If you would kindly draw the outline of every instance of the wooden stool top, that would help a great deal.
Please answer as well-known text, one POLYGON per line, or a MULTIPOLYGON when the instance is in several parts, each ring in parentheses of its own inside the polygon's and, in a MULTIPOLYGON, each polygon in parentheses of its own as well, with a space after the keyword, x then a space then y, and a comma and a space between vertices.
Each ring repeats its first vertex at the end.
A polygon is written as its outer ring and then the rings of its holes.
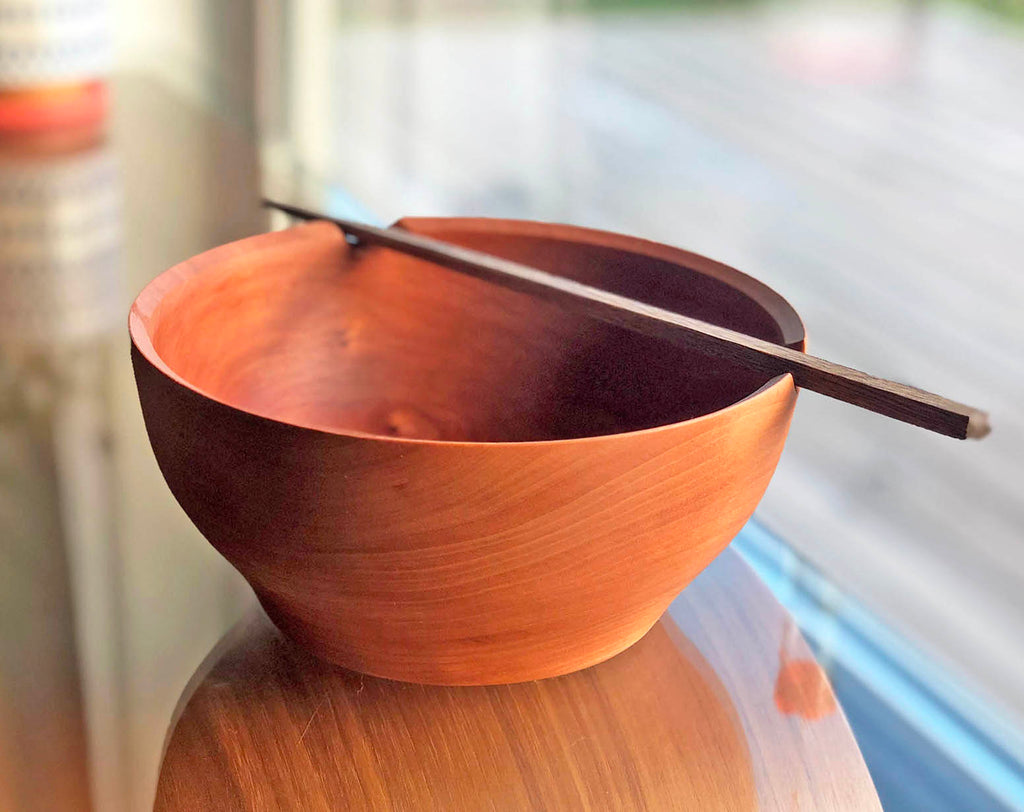
POLYGON ((359 675, 317 660, 286 641, 261 612, 254 612, 216 646, 186 689, 168 740, 157 792, 157 810, 238 809, 682 809, 877 810, 881 808, 860 753, 826 678, 786 613, 737 555, 727 550, 676 601, 669 612, 637 645, 605 663, 565 677, 507 686, 441 687, 406 684, 359 675))

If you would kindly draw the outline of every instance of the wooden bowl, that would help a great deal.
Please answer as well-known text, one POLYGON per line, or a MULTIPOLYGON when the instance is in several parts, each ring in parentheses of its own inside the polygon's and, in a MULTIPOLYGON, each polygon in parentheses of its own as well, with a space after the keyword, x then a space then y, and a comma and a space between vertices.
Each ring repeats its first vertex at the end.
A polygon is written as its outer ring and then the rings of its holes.
MULTIPOLYGON (((315 223, 218 247, 162 273, 139 295, 130 313, 133 364, 150 441, 170 489, 202 533, 249 581, 268 613, 285 633, 329 661, 366 673, 413 682, 444 684, 511 683, 568 673, 607 659, 645 635, 680 590, 724 548, 749 518, 768 484, 783 447, 797 394, 789 374, 774 379, 578 316, 545 303, 385 249, 350 246, 334 225, 315 223)), ((677 249, 609 233, 540 223, 456 218, 403 220, 405 228, 520 261, 799 349, 805 334, 794 309, 766 286, 728 267, 677 249)))

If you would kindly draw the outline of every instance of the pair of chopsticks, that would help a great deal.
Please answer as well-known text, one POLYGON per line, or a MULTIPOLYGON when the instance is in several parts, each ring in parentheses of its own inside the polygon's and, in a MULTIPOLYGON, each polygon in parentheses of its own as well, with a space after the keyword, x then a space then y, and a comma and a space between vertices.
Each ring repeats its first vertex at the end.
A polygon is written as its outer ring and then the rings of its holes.
POLYGON ((553 302, 602 321, 718 357, 773 376, 789 372, 798 386, 913 425, 958 439, 986 437, 990 430, 987 413, 911 386, 880 378, 783 346, 644 303, 506 259, 407 232, 399 228, 380 228, 348 220, 332 218, 300 207, 266 199, 263 204, 304 220, 324 220, 334 223, 351 239, 396 250, 468 275, 553 302))

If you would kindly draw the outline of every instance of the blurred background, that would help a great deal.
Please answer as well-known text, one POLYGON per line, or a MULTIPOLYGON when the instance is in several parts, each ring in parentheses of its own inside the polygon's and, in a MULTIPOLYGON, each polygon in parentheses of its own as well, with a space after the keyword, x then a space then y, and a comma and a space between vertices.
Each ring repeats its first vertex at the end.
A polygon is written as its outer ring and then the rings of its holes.
POLYGON ((958 443, 816 397, 802 396, 783 460, 754 521, 736 543, 795 616, 831 672, 887 809, 1008 809, 1024 807, 1024 402, 1024 4, 1017 0, 731 0, 527 0, 499 5, 479 0, 113 0, 0 0, 0 810, 143 809, 151 807, 163 739, 178 696, 200 660, 252 600, 248 588, 191 526, 163 484, 145 436, 129 362, 125 316, 132 297, 158 272, 202 250, 271 226, 256 204, 261 190, 342 215, 387 223, 403 215, 485 215, 562 221, 639 235, 709 255, 762 279, 789 299, 803 316, 814 353, 987 408, 996 428, 984 443, 958 443))

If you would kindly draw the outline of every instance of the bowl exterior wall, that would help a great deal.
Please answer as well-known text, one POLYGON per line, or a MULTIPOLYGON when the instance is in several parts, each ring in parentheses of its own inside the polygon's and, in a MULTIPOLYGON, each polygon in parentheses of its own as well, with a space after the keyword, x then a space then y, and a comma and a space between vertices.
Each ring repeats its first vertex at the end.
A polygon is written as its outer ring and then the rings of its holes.
POLYGON ((694 420, 650 430, 569 441, 480 444, 415 442, 342 435, 294 426, 238 410, 194 391, 155 366, 133 343, 132 356, 146 425, 158 463, 174 496, 207 539, 244 575, 280 628, 319 656, 354 670, 405 681, 441 684, 511 683, 567 673, 607 659, 636 641, 654 624, 675 596, 727 545, 754 512, 781 454, 797 395, 790 376, 782 376, 734 406, 694 420))

